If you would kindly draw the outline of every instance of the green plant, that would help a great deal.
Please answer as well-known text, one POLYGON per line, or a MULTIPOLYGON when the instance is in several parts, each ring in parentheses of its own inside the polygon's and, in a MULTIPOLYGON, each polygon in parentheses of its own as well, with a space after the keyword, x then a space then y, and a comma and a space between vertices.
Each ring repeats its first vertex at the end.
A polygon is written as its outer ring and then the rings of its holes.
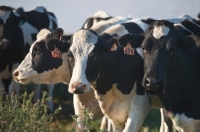
POLYGON ((47 97, 47 93, 43 91, 42 99, 37 101, 36 103, 32 103, 33 94, 28 95, 26 91, 22 96, 18 96, 13 93, 9 97, 8 95, 4 96, 2 93, 0 96, 0 131, 3 132, 8 132, 12 131, 19 132, 52 132, 55 130, 51 130, 51 126, 50 124, 53 120, 53 119, 56 113, 57 115, 61 109, 61 107, 60 107, 52 114, 48 114, 47 110, 48 106, 47 107, 46 103, 50 98, 51 97, 47 97))

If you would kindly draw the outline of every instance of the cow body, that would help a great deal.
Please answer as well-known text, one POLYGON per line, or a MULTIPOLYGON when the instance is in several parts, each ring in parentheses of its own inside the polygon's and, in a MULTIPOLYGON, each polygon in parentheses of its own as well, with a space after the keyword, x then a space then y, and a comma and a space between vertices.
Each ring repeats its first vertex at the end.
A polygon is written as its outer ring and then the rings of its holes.
POLYGON ((54 13, 46 12, 43 7, 37 8, 34 9, 28 12, 24 12, 23 10, 19 10, 19 9, 16 10, 12 8, 4 6, 1 6, 0 9, 1 14, 0 17, 0 33, 0 46, 1 44, 0 53, 1 53, 0 60, 1 64, 0 69, 0 74, 2 77, 2 81, 6 84, 5 86, 8 91, 9 88, 9 92, 6 93, 10 93, 14 90, 12 89, 14 88, 18 89, 16 91, 18 95, 19 93, 19 84, 16 84, 14 80, 10 78, 12 78, 12 72, 17 68, 18 64, 22 61, 29 50, 29 48, 33 41, 35 40, 36 36, 40 29, 45 28, 49 28, 47 29, 54 30, 57 26, 57 22, 55 16, 52 14, 54 13), (10 82, 6 80, 11 80, 11 82, 10 82), (40 11, 37 10, 40 9, 40 11), (42 11, 43 8, 43 13, 42 11))
MULTIPOLYGON (((29 52, 26 57, 15 71, 13 74, 16 81, 23 83, 33 82, 37 84, 43 83, 48 84, 57 83, 62 82, 67 84, 70 82, 72 69, 73 69, 74 65, 68 62, 69 61, 69 57, 68 57, 66 52, 63 52, 62 57, 62 59, 58 58, 53 58, 50 51, 46 48, 44 43, 42 44, 32 44, 35 45, 29 52), (37 49, 38 45, 40 48, 40 45, 43 45, 41 50, 40 53, 41 55, 32 56, 32 52, 37 49), (36 60, 41 60, 44 62, 42 63, 38 63, 38 61, 36 60), (25 67, 30 70, 24 70, 25 67), (33 66, 35 63, 38 67, 33 66), (48 60, 48 67, 47 64, 46 66, 48 60), (18 72, 17 74, 15 73, 18 72)), ((83 110, 83 106, 89 108, 90 112, 90 116, 93 120, 93 118, 98 118, 103 116, 98 103, 94 96, 93 97, 94 93, 92 90, 86 94, 82 95, 78 94, 74 95, 74 104, 75 114, 79 116, 78 120, 80 123, 79 127, 83 127, 81 123, 83 122, 83 114, 81 110, 82 108, 83 110)), ((101 128, 105 128, 106 123, 102 122, 104 126, 101 128)), ((65 40, 65 37, 63 37, 65 42, 69 39, 65 40)), ((97 17, 101 17, 103 15, 101 15, 97 17)), ((66 48, 68 47, 67 45, 66 48)))
POLYGON ((200 106, 198 102, 200 101, 199 95, 200 93, 200 63, 199 59, 200 51, 200 45, 199 32, 199 19, 193 19, 191 20, 186 20, 178 24, 174 25, 165 21, 155 21, 147 30, 144 35, 145 37, 142 44, 144 53, 144 61, 145 73, 143 81, 143 86, 148 89, 157 90, 163 105, 166 117, 171 119, 173 124, 173 128, 180 132, 189 131, 195 132, 200 131, 200 113, 199 115, 200 106), (196 34, 197 36, 192 35, 188 36, 188 34, 196 34))

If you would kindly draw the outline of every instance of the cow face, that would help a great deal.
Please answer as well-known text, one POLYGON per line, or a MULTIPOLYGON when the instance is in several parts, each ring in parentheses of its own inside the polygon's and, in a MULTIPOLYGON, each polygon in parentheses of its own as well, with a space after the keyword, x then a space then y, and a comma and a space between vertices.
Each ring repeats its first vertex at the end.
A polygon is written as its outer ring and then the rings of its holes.
POLYGON ((51 45, 54 43, 60 43, 58 42, 68 45, 64 42, 59 42, 61 41, 55 38, 56 34, 51 37, 54 39, 50 39, 52 34, 49 30, 45 29, 43 29, 38 33, 37 38, 37 40, 32 44, 29 52, 24 59, 17 69, 13 72, 13 76, 15 80, 16 81, 20 83, 29 83, 27 82, 44 83, 49 84, 63 82, 69 82, 70 76, 70 70, 66 61, 64 60, 67 60, 67 55, 65 55, 61 53, 60 56, 56 56, 48 49, 51 49, 51 45), (62 76, 65 76, 65 80, 60 78, 64 77, 62 76), (45 46, 48 45, 48 47, 45 46))
POLYGON ((94 31, 90 30, 81 29, 73 35, 72 43, 70 49, 68 53, 69 58, 74 58, 75 62, 71 80, 69 86, 69 92, 78 94, 82 94, 87 92, 90 91, 90 87, 91 83, 93 83, 97 77, 99 72, 100 57, 100 53, 104 52, 109 51, 112 44, 115 40, 113 39, 108 42, 108 44, 106 41, 106 46, 100 47, 101 43, 103 42, 94 31))
POLYGON ((178 47, 178 41, 177 43, 178 38, 178 34, 176 30, 175 29, 173 24, 163 20, 159 20, 161 21, 156 21, 153 23, 151 25, 146 31, 145 34, 145 38, 142 44, 144 56, 144 66, 145 74, 143 80, 143 86, 148 89, 157 91, 161 88, 166 88, 166 82, 170 80, 165 77, 168 76, 166 72, 170 66, 174 65, 177 57, 178 47))

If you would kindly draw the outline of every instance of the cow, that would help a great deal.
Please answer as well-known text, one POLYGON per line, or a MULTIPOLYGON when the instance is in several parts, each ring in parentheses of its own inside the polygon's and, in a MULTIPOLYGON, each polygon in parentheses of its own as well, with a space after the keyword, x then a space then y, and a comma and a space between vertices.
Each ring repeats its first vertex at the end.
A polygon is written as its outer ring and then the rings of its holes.
POLYGON ((6 89, 6 93, 12 94, 11 93, 14 89, 12 88, 16 88, 16 92, 19 96, 19 84, 16 83, 12 78, 12 72, 17 68, 18 64, 22 61, 29 50, 30 45, 35 39, 36 35, 40 29, 45 28, 49 28, 47 29, 54 30, 57 26, 57 22, 56 18, 53 13, 49 12, 48 13, 44 7, 37 7, 31 11, 25 12, 24 13, 23 8, 20 8, 16 9, 6 6, 0 6, 0 65, 0 73, 1 77, 6 89))
POLYGON ((200 53, 199 24, 199 18, 196 19, 186 20, 178 24, 174 24, 164 20, 154 21, 145 32, 144 34, 138 35, 128 34, 129 38, 127 41, 131 41, 133 42, 140 39, 142 44, 144 59, 144 66, 145 74, 143 80, 143 86, 147 89, 157 91, 164 108, 163 112, 165 115, 165 119, 171 119, 171 123, 174 126, 168 131, 172 131, 174 129, 180 132, 186 131, 190 131, 195 132, 200 131, 200 113, 199 115, 200 106, 197 104, 200 100, 199 96, 200 90, 200 62, 199 57, 200 53))
MULTIPOLYGON (((47 52, 48 51, 45 46, 42 46, 43 50, 41 51, 47 60, 51 60, 47 66, 44 59, 41 59, 42 55, 37 59, 39 60, 33 58, 35 57, 27 57, 32 55, 33 49, 30 49, 30 51, 27 55, 27 56, 13 73, 13 75, 16 81, 20 83, 29 83, 27 82, 42 83, 49 84, 56 83, 60 82, 69 83, 71 76, 70 72, 71 74, 73 67, 74 66, 68 63, 68 58, 65 52, 64 54, 63 52, 62 59, 52 59, 51 55, 51 51, 47 52), (39 70, 41 71, 37 71, 37 69, 33 69, 33 64, 38 64, 36 65, 40 67, 39 70), (41 60, 42 60, 40 64, 36 61, 41 60), (30 69, 28 70, 23 69, 28 65, 29 66, 25 69, 30 69), (50 70, 49 67, 53 67, 50 70), (56 74, 54 75, 52 77, 52 74, 56 74), (41 65, 44 64, 46 65, 41 65)), ((74 104, 75 114, 80 115, 79 122, 83 122, 83 115, 80 109, 81 108, 85 105, 89 108, 92 114, 97 117, 101 115, 102 116, 101 110, 99 108, 97 100, 95 99, 93 91, 92 91, 86 95, 74 95, 74 104)), ((116 17, 118 18, 114 18, 115 22, 120 21, 131 20, 129 19, 123 19, 120 17, 116 17)), ((79 127, 83 127, 81 123, 79 127)), ((101 22, 98 23, 101 24, 101 22)))
POLYGON ((112 18, 114 18, 108 14, 104 11, 98 11, 92 15, 88 17, 82 26, 81 29, 89 29, 94 25, 101 21, 106 21, 112 18))

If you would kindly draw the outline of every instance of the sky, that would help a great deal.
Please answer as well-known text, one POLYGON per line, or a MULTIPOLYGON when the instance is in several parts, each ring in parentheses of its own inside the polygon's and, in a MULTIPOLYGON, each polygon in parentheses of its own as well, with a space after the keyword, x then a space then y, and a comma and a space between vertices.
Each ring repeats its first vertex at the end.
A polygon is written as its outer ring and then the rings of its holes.
POLYGON ((10 6, 15 8, 19 7, 23 7, 25 11, 31 10, 36 6, 43 6, 49 11, 54 13, 57 18, 58 22, 58 26, 64 29, 65 33, 73 33, 80 29, 84 22, 85 22, 86 18, 98 11, 101 10, 105 11, 112 16, 116 16, 120 15, 125 17, 130 15, 133 18, 152 18, 156 19, 167 18, 171 18, 179 16, 185 14, 195 17, 200 11, 200 0, 0 0, 0 5, 10 6))

